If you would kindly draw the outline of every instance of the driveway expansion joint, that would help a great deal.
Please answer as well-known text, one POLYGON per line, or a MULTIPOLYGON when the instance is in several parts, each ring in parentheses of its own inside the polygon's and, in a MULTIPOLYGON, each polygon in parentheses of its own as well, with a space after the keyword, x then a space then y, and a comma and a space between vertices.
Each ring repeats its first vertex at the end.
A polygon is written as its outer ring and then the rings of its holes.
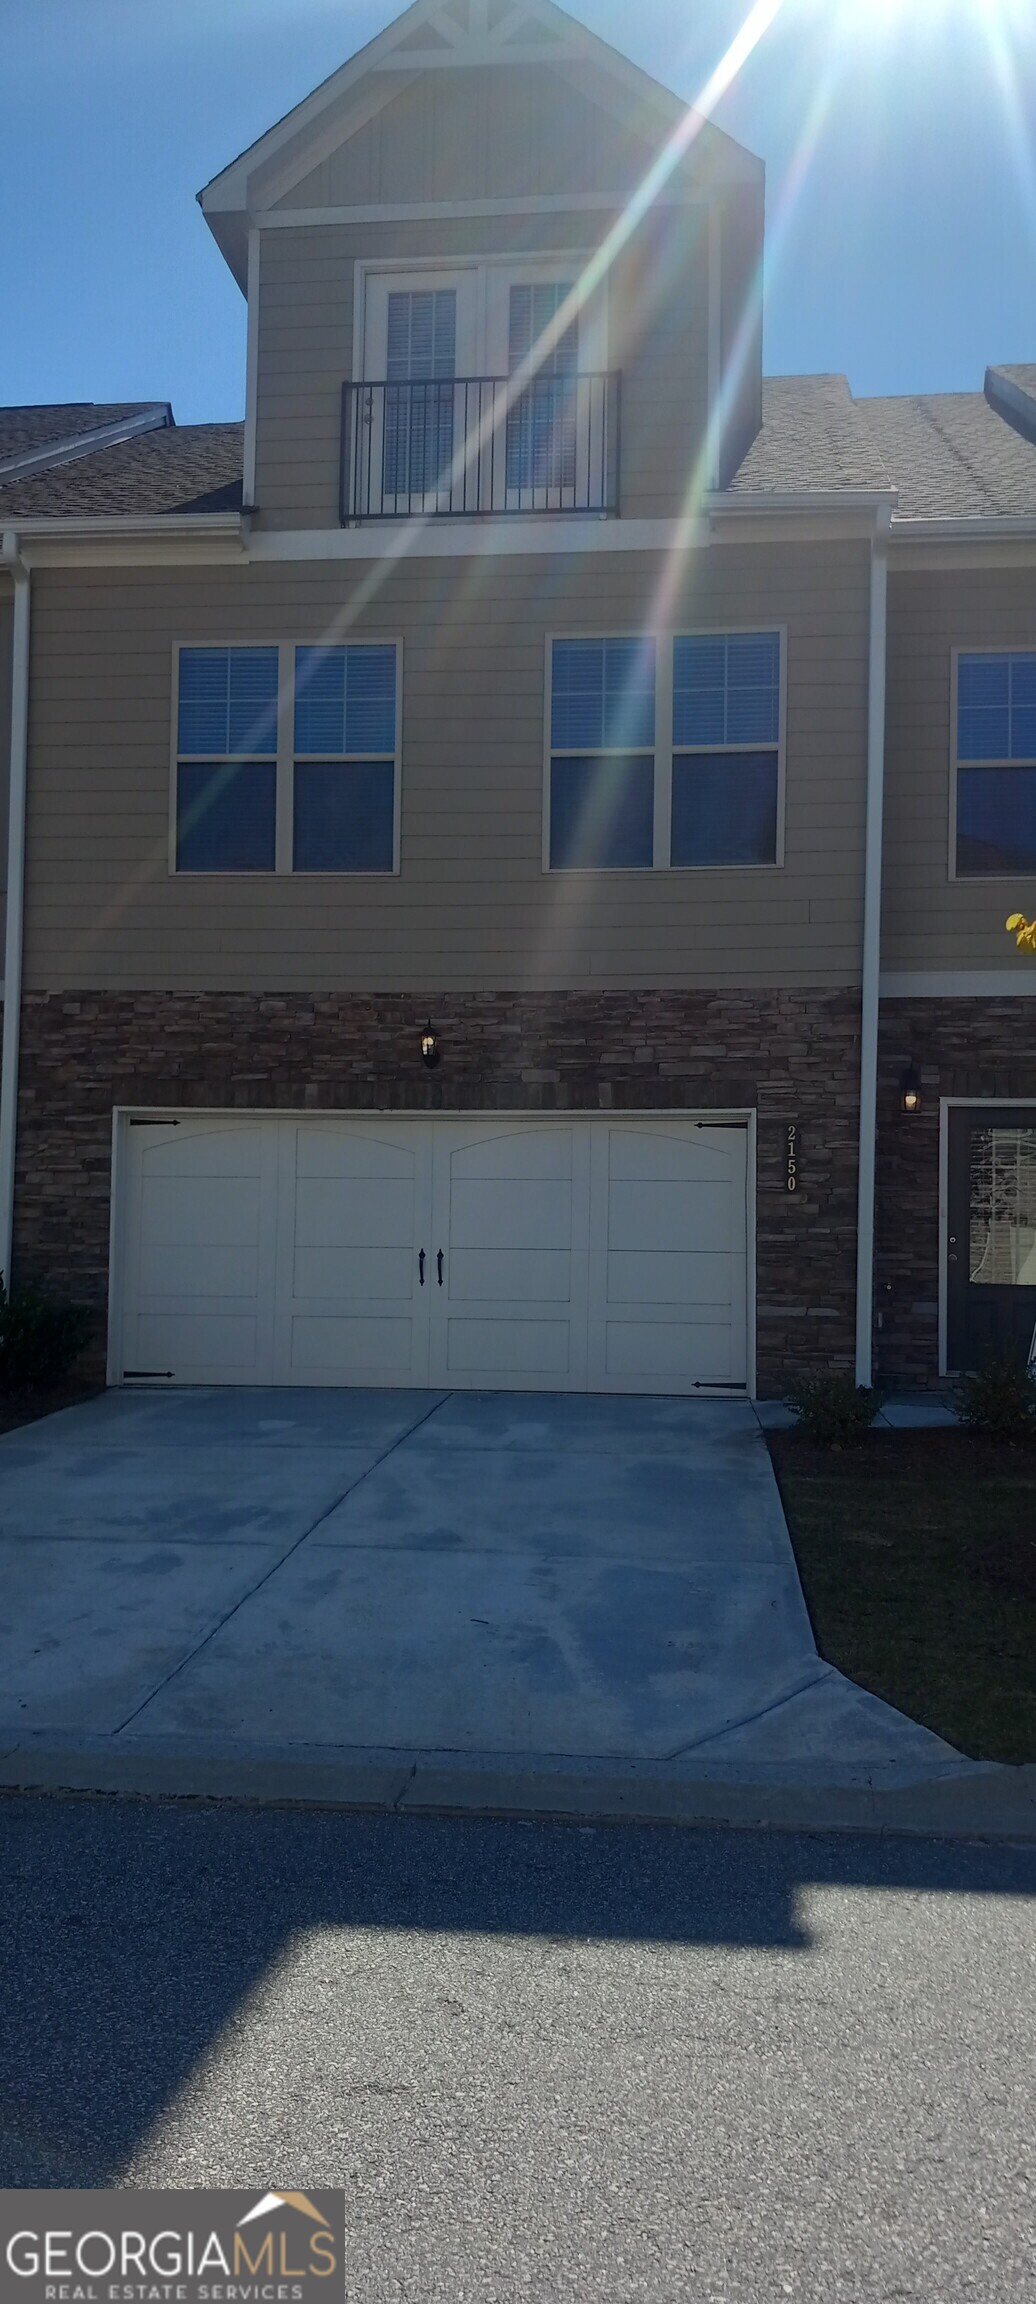
POLYGON ((378 1459, 344 1489, 284 1551, 237 1601, 149 1692, 135 1708, 112 1731, 113 1738, 120 1736, 142 1715, 155 1700, 210 1644, 255 1596, 270 1582, 328 1518, 418 1430, 432 1418, 445 1401, 441 1397, 403 1433, 398 1434, 378 1459))

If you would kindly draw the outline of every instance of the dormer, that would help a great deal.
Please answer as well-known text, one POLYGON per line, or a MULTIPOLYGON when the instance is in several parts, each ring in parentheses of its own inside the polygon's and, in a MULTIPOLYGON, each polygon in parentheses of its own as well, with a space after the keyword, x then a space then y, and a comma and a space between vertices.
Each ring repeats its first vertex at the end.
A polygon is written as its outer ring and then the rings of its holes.
POLYGON ((204 214, 250 305, 245 495, 258 526, 307 530, 424 518, 671 517, 701 490, 725 486, 761 424, 761 274, 764 190, 761 162, 548 0, 420 0, 200 194, 204 214))

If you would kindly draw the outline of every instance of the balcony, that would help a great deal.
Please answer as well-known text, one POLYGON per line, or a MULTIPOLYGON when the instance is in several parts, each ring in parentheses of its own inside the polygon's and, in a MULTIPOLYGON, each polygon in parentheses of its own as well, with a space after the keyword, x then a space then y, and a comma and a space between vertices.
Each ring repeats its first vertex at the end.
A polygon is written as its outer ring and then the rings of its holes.
POLYGON ((343 524, 412 518, 467 518, 571 514, 603 517, 619 513, 620 374, 567 373, 536 376, 519 387, 507 376, 348 383, 343 388, 341 510, 343 524))

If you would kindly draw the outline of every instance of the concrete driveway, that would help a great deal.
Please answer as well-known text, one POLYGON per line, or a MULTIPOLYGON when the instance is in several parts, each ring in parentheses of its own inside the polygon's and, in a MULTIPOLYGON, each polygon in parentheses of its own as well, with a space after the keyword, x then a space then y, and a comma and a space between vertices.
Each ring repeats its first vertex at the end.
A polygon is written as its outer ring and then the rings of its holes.
POLYGON ((666 1399, 335 1391, 114 1393, 0 1440, 0 1746, 36 1741, 286 1753, 302 1748, 528 1759, 552 1754, 662 1768, 811 1774, 829 1780, 893 1762, 920 1775, 962 1765, 946 1745, 843 1680, 817 1657, 765 1444, 750 1404, 666 1399))

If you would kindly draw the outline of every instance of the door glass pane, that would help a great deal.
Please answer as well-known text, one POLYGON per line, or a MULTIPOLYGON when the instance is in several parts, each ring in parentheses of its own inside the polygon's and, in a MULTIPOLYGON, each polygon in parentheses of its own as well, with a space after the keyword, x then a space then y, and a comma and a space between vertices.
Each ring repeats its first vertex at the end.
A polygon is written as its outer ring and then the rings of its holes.
POLYGON ((454 450, 454 380, 456 364, 456 290, 391 291, 388 298, 387 373, 385 400, 384 495, 422 496, 433 491, 452 463, 454 450))
MULTIPOLYGON (((578 320, 573 320, 548 352, 537 355, 537 373, 508 414, 506 463, 508 490, 574 489, 576 476, 578 320)), ((573 291, 569 282, 511 286, 509 314, 509 372, 513 375, 530 356, 573 291)))
POLYGON ((969 1277, 972 1283, 991 1286, 1022 1286, 1036 1288, 1036 1127, 973 1130, 971 1136, 969 1259, 969 1277))

